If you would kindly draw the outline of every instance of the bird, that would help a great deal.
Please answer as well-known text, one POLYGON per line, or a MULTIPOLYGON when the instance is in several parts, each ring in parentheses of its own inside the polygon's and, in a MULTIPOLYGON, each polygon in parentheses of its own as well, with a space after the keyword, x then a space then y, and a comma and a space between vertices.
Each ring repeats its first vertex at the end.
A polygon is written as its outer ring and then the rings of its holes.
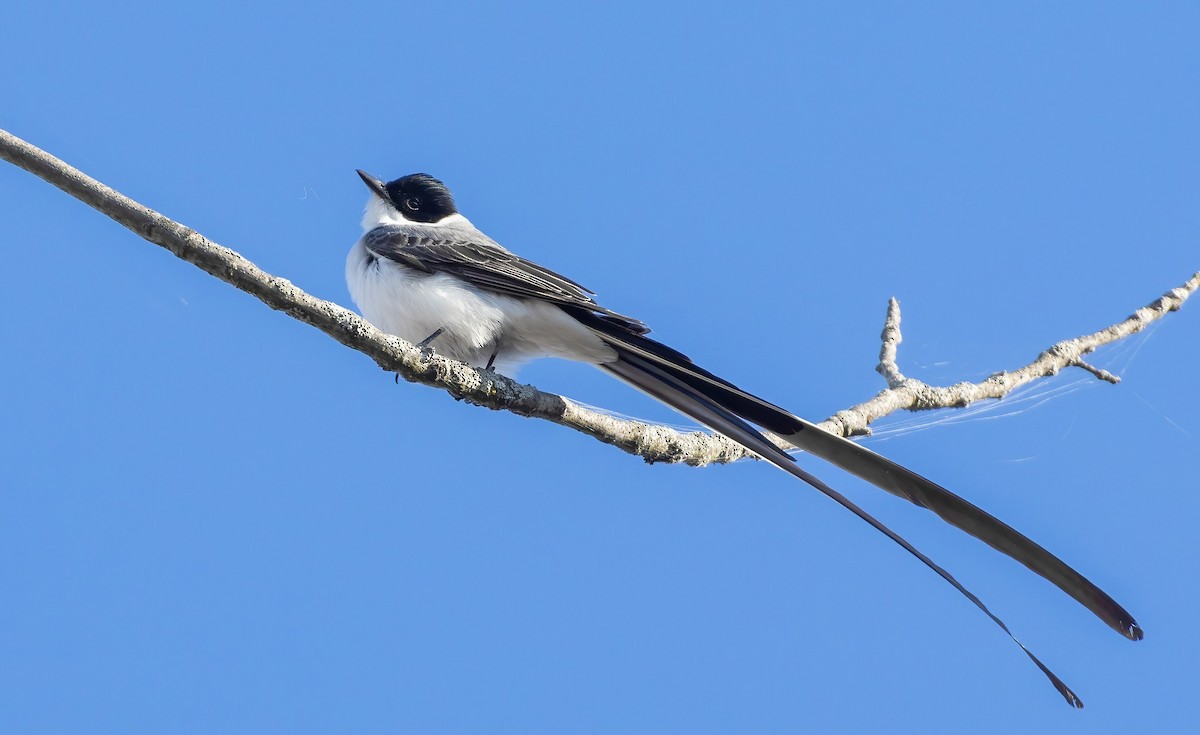
POLYGON ((415 173, 386 182, 357 169, 370 192, 361 222, 363 233, 347 255, 346 276, 349 292, 364 318, 383 331, 470 366, 509 375, 527 361, 550 356, 590 364, 733 441, 783 471, 818 490, 895 542, 964 595, 1015 642, 1071 706, 1082 709, 1083 701, 1007 628, 1005 623, 943 567, 836 490, 799 466, 792 455, 766 438, 764 429, 791 445, 931 512, 1017 561, 1061 589, 1126 638, 1140 641, 1144 632, 1131 615, 1105 592, 1044 548, 1000 520, 938 484, 846 438, 834 435, 698 366, 684 354, 647 336, 651 331, 643 322, 598 304, 594 292, 564 276, 510 252, 477 228, 459 211, 449 187, 429 174, 415 173))

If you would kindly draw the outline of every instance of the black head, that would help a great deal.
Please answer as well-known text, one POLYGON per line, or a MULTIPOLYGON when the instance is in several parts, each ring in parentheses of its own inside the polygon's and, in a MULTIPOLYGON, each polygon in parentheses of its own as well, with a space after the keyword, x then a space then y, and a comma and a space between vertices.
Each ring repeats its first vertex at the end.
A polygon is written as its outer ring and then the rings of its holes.
POLYGON ((399 178, 385 184, 360 170, 359 174, 371 190, 395 207, 407 220, 425 223, 434 223, 458 212, 451 193, 442 182, 427 174, 417 173, 399 178))

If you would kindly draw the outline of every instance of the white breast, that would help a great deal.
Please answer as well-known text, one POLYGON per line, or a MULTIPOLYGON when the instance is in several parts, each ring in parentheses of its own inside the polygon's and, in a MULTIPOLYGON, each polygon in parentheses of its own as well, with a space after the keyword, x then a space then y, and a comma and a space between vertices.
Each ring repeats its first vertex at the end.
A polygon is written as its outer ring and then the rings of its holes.
POLYGON ((440 329, 445 330, 430 345, 435 352, 482 368, 498 348, 495 370, 512 376, 519 365, 532 359, 549 356, 591 363, 615 360, 615 352, 596 335, 554 305, 538 301, 513 298, 477 289, 448 274, 425 274, 372 255, 359 240, 347 256, 346 279, 352 297, 364 317, 381 330, 418 343, 440 329))

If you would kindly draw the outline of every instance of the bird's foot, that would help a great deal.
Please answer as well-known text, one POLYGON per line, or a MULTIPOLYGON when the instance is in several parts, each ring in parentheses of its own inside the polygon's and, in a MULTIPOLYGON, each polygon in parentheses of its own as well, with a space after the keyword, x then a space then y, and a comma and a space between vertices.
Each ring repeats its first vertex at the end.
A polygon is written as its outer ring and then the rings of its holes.
POLYGON ((444 328, 438 328, 437 330, 421 341, 416 346, 420 351, 423 357, 428 358, 434 354, 432 347, 430 346, 433 341, 444 332, 444 328))

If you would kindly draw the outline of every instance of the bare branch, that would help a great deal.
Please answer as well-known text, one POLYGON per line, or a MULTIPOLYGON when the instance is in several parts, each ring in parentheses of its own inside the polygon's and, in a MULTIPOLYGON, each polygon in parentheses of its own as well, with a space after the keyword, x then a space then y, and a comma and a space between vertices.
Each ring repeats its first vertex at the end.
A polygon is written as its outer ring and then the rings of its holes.
MULTIPOLYGON (((543 419, 575 429, 651 462, 681 462, 696 466, 730 462, 751 455, 737 444, 721 436, 699 432, 683 433, 668 427, 618 418, 585 408, 561 396, 421 350, 409 342, 384 333, 345 308, 310 295, 287 280, 269 274, 234 251, 214 243, 193 230, 125 196, 7 132, 0 129, 0 157, 69 193, 141 236, 276 309, 313 326, 343 344, 372 358, 382 369, 399 374, 407 380, 447 390, 455 398, 492 409, 543 419)), ((1200 286, 1200 274, 1124 320, 1097 333, 1058 343, 1020 370, 995 374, 982 383, 935 387, 903 376, 896 363, 896 351, 901 340, 899 304, 892 299, 884 331, 879 370, 890 387, 867 402, 842 411, 819 425, 824 429, 846 436, 869 433, 868 423, 897 410, 958 407, 987 398, 998 398, 1037 378, 1053 375, 1064 367, 1077 366, 1114 383, 1116 378, 1083 362, 1082 357, 1099 347, 1134 333, 1178 307, 1200 286)))
POLYGON ((1124 320, 1094 333, 1057 343, 1041 353, 1034 361, 1014 371, 999 372, 978 383, 959 383, 951 386, 937 387, 903 375, 896 364, 897 347, 901 341, 899 304, 894 298, 890 301, 882 337, 883 344, 877 371, 884 376, 890 387, 868 401, 840 412, 822 423, 821 427, 844 436, 868 435, 870 423, 897 410, 923 410, 941 408, 963 407, 982 400, 1003 398, 1016 389, 1037 379, 1056 375, 1065 368, 1078 367, 1107 382, 1118 383, 1119 377, 1085 362, 1083 358, 1101 346, 1117 341, 1140 331, 1169 312, 1178 310, 1192 293, 1200 287, 1200 272, 1196 272, 1188 281, 1135 312, 1124 320))

